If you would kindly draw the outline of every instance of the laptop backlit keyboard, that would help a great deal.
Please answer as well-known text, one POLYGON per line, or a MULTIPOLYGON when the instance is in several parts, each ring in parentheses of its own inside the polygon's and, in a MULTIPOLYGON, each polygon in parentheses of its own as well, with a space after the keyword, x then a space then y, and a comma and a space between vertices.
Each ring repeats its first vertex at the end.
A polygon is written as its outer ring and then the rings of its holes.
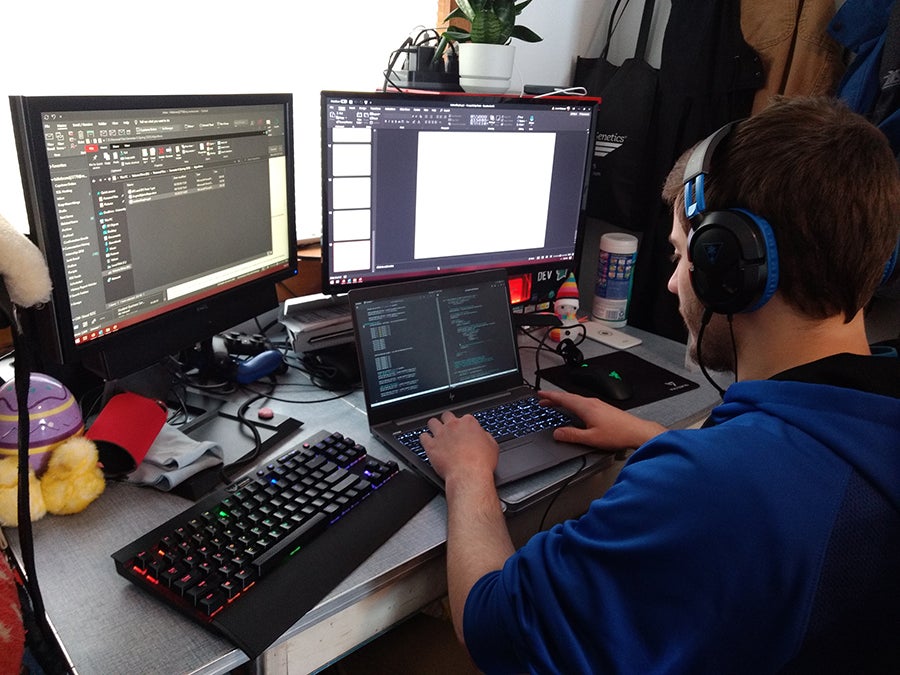
MULTIPOLYGON (((538 396, 533 396, 472 413, 483 428, 491 434, 497 442, 501 443, 550 428, 576 424, 577 420, 564 412, 553 408, 540 405, 538 396)), ((429 430, 424 426, 410 431, 398 432, 394 435, 397 440, 420 457, 424 461, 428 462, 428 458, 419 440, 420 435, 429 430)))

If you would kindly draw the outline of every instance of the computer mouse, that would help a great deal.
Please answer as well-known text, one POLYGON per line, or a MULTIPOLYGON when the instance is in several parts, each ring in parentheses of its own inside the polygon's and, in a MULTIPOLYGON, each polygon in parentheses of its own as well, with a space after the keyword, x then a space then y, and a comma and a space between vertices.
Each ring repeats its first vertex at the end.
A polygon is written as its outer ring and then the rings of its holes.
POLYGON ((618 370, 590 364, 582 364, 573 368, 571 376, 573 382, 604 399, 612 401, 621 401, 628 400, 633 394, 633 388, 618 370))

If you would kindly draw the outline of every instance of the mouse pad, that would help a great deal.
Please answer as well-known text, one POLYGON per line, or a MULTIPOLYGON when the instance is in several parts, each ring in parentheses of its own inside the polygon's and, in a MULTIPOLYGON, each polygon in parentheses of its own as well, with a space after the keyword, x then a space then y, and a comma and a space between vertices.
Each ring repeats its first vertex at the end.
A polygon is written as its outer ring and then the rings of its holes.
POLYGON ((699 388, 698 384, 647 361, 629 352, 619 351, 587 359, 583 362, 590 365, 619 372, 624 380, 631 385, 633 392, 629 399, 621 401, 610 400, 602 397, 573 381, 572 376, 573 366, 563 365, 539 371, 540 377, 569 392, 599 398, 616 407, 625 410, 651 403, 691 390, 699 388))

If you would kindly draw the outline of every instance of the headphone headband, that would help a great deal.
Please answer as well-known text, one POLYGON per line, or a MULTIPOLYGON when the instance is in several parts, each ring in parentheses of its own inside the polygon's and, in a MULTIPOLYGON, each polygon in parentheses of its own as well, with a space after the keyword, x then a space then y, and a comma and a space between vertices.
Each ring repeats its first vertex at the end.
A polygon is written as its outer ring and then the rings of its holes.
POLYGON ((706 210, 704 190, 705 176, 709 173, 713 155, 721 142, 728 136, 739 121, 727 123, 702 141, 695 147, 686 164, 683 176, 683 181, 685 189, 685 207, 686 217, 692 221, 699 216, 706 210))

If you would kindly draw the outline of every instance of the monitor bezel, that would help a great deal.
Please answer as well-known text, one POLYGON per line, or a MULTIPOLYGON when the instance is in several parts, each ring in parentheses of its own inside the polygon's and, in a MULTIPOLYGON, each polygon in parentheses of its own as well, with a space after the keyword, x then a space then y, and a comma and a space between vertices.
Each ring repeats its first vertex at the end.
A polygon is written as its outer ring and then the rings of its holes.
MULTIPOLYGON (((332 244, 328 223, 329 219, 327 157, 327 117, 326 100, 334 98, 417 101, 425 103, 448 102, 478 105, 535 105, 546 106, 572 104, 584 104, 592 109, 589 136, 589 147, 583 167, 581 197, 572 261, 568 262, 548 260, 532 261, 503 265, 510 277, 566 268, 577 274, 580 268, 587 218, 586 210, 596 129, 597 111, 601 101, 599 97, 577 96, 522 96, 510 94, 483 94, 464 92, 444 92, 434 93, 414 91, 386 92, 374 92, 323 90, 320 95, 322 184, 322 235, 321 244, 322 266, 322 293, 330 295, 343 295, 354 289, 460 273, 472 272, 496 268, 495 263, 448 265, 440 269, 385 275, 376 279, 368 277, 358 282, 333 283, 331 272, 332 244)), ((448 211, 458 199, 452 196, 452 188, 448 188, 448 211)), ((542 300, 531 296, 516 304, 529 304, 542 300)), ((452 184, 452 178, 448 176, 448 185, 452 184)))
POLYGON ((29 234, 46 258, 53 287, 50 304, 31 310, 27 322, 32 329, 37 367, 52 370, 56 368, 81 366, 107 380, 123 377, 155 364, 167 355, 175 354, 276 306, 278 302, 276 283, 297 274, 297 259, 294 178, 293 96, 287 93, 261 93, 257 94, 226 94, 9 96, 10 105, 29 224, 29 234), (109 111, 166 108, 222 107, 278 104, 284 111, 284 133, 287 212, 287 259, 284 264, 220 289, 208 289, 189 301, 95 339, 76 344, 70 306, 66 294, 67 287, 59 225, 50 177, 49 159, 44 145, 41 117, 47 113, 71 111, 109 111))

